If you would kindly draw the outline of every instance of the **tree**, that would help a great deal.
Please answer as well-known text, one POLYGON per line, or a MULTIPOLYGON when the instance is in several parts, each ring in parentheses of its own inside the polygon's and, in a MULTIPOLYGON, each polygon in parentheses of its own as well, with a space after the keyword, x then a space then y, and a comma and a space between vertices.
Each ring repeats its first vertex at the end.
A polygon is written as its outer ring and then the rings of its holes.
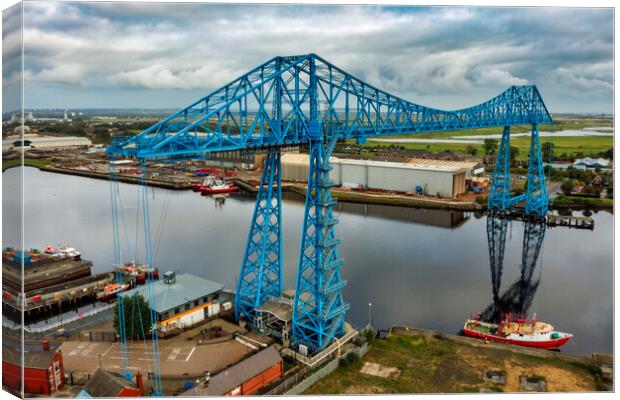
MULTIPOLYGON (((145 339, 150 333, 151 321, 150 308, 146 299, 140 294, 136 293, 131 296, 119 296, 117 301, 123 302, 124 311, 125 329, 126 335, 128 339, 145 339)), ((118 313, 120 308, 116 307, 114 313, 114 327, 117 333, 120 334, 118 313)))
POLYGON ((552 160, 554 145, 554 143, 550 142, 545 142, 542 144, 542 148, 543 160, 549 162, 552 160))
POLYGON ((519 154, 519 149, 516 147, 510 146, 510 160, 512 164, 517 158, 519 154))
POLYGON ((477 148, 470 144, 466 146, 465 152, 470 155, 475 156, 477 152, 477 148))
POLYGON ((563 182, 560 187, 563 193, 568 196, 569 195, 573 192, 574 188, 574 182, 570 179, 563 182))
POLYGON ((488 155, 492 155, 496 152, 498 145, 498 140, 496 139, 490 139, 486 138, 488 139, 484 139, 484 144, 485 154, 488 155))

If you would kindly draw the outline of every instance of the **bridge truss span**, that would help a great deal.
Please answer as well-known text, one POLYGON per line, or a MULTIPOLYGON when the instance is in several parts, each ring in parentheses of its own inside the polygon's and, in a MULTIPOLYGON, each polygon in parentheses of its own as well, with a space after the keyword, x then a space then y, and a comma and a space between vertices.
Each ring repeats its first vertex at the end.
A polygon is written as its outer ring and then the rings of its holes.
POLYGON ((503 126, 504 134, 489 202, 491 210, 504 210, 517 200, 510 197, 509 139, 510 125, 533 125, 532 145, 530 173, 537 178, 528 180, 528 212, 541 216, 546 213, 546 189, 540 156, 537 124, 551 123, 552 119, 536 86, 512 86, 494 98, 473 107, 450 111, 436 109, 411 102, 369 84, 314 54, 275 57, 134 136, 116 137, 108 148, 109 158, 134 157, 144 162, 148 159, 167 160, 206 157, 209 153, 236 150, 253 152, 264 149, 267 154, 237 288, 235 311, 237 317, 254 321, 255 309, 266 301, 280 296, 282 291, 282 254, 280 153, 283 148, 307 145, 310 155, 309 175, 292 321, 292 342, 313 352, 321 351, 344 331, 345 314, 349 307, 342 297, 342 289, 347 285, 341 276, 342 261, 337 254, 340 241, 335 232, 337 221, 333 214, 334 201, 330 195, 329 159, 338 140, 354 139, 363 144, 367 138, 503 126))

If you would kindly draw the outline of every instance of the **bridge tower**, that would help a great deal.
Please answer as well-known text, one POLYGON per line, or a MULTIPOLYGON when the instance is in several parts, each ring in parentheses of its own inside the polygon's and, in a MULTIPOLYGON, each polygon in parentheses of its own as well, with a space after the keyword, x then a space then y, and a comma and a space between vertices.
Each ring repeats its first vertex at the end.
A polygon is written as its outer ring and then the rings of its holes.
POLYGON ((510 126, 505 126, 504 128, 493 174, 491 186, 488 201, 488 209, 492 211, 503 212, 509 209, 512 205, 525 200, 526 202, 526 215, 541 218, 545 218, 548 210, 548 196, 543 166, 542 154, 538 128, 538 124, 534 123, 532 126, 530 150, 528 157, 528 172, 526 192, 527 193, 510 198, 510 126))
POLYGON ((548 210, 548 196, 544 172, 541 147, 538 128, 538 124, 532 124, 531 145, 529 155, 528 175, 526 193, 526 214, 541 217, 545 217, 548 210))
POLYGON ((293 309, 292 338, 293 345, 298 346, 303 345, 312 353, 322 350, 335 338, 344 335, 345 313, 350 307, 344 301, 341 293, 347 282, 341 278, 340 269, 344 262, 339 258, 338 247, 341 242, 335 234, 335 226, 338 222, 333 213, 333 207, 337 202, 331 198, 331 188, 333 184, 329 182, 329 172, 332 168, 328 163, 338 138, 321 132, 322 127, 319 120, 318 91, 315 69, 315 60, 311 60, 309 89, 310 93, 310 148, 308 181, 300 252, 293 309))
POLYGON ((255 207, 237 286, 235 301, 235 318, 246 317, 254 325, 255 309, 270 298, 278 298, 282 292, 282 271, 281 267, 282 253, 281 209, 282 198, 281 189, 281 153, 279 148, 271 148, 265 157, 263 171, 256 200, 255 207))
POLYGON ((491 185, 488 201, 488 210, 503 211, 509 208, 511 199, 510 196, 511 181, 510 176, 510 126, 505 126, 503 132, 492 178, 492 187, 491 185))

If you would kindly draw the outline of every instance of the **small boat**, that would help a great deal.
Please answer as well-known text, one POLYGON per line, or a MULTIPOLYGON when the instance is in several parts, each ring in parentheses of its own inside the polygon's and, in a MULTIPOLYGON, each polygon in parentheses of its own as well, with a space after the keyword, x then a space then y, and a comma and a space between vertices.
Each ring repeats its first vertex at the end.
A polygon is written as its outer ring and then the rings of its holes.
POLYGON ((205 185, 201 186, 200 190, 201 194, 206 195, 219 194, 224 193, 228 193, 237 191, 238 189, 234 184, 223 181, 224 180, 206 179, 205 185))
POLYGON ((149 278, 155 280, 159 279, 159 275, 158 268, 148 267, 143 264, 138 264, 133 262, 131 263, 126 263, 121 267, 116 267, 120 272, 131 280, 135 280, 135 284, 145 284, 147 277, 148 273, 149 278))
POLYGON ((55 249, 50 245, 48 244, 45 249, 45 253, 53 257, 64 258, 73 258, 77 260, 81 259, 81 253, 76 249, 72 247, 68 247, 67 245, 62 245, 55 249))
POLYGON ((130 284, 128 283, 121 284, 113 283, 108 284, 99 292, 96 295, 97 300, 102 301, 106 301, 115 298, 117 294, 130 288, 130 284))
POLYGON ((514 319, 510 314, 498 324, 481 321, 478 319, 468 319, 465 323, 463 332, 467 336, 491 341, 552 350, 558 349, 564 345, 572 338, 573 334, 555 331, 553 326, 547 323, 538 321, 535 318, 528 322, 525 318, 514 319))

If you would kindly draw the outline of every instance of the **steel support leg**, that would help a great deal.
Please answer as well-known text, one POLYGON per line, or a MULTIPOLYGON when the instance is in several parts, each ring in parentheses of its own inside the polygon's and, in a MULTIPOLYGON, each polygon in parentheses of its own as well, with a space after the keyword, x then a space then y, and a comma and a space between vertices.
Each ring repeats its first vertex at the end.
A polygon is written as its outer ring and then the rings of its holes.
POLYGON ((281 262, 282 256, 281 233, 281 156, 280 149, 271 149, 266 156, 252 221, 237 287, 235 299, 235 315, 237 319, 244 317, 254 323, 255 309, 272 297, 279 297, 282 292, 282 275, 281 262))
POLYGON ((346 281, 342 280, 340 270, 343 262, 339 257, 337 248, 340 243, 335 234, 334 228, 337 222, 333 215, 333 207, 336 203, 331 197, 330 190, 333 185, 329 183, 329 160, 333 147, 320 141, 311 143, 308 185, 296 286, 296 292, 293 313, 292 337, 293 345, 307 347, 309 353, 315 353, 325 348, 335 338, 344 335, 345 314, 349 306, 343 299, 341 291, 346 285, 346 281))
POLYGON ((528 215, 545 218, 548 210, 548 196, 544 172, 539 134, 537 124, 532 124, 531 146, 529 156, 529 161, 526 196, 526 214, 528 215))
POLYGON ((496 211, 504 211, 508 209, 510 205, 510 127, 505 125, 503 132, 501 141, 493 174, 491 187, 488 199, 488 209, 496 211))

